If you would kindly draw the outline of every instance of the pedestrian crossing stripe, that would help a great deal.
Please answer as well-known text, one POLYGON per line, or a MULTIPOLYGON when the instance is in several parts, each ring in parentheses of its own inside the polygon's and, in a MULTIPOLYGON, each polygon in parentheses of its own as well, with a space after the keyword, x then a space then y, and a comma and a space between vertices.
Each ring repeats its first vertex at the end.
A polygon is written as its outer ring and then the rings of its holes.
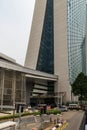
POLYGON ((67 127, 69 123, 68 122, 64 124, 59 128, 57 129, 59 130, 63 130, 67 127))

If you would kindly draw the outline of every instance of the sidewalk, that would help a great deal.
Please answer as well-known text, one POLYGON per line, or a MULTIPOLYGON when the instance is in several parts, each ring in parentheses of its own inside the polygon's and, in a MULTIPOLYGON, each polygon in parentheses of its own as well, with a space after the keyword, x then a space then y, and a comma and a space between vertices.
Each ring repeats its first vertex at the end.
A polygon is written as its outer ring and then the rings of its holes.
MULTIPOLYGON (((41 116, 29 116, 21 117, 21 120, 18 119, 20 118, 15 119, 15 120, 19 126, 19 127, 15 129, 17 130, 36 130, 41 127, 45 129, 46 130, 50 130, 55 126, 57 125, 57 119, 59 119, 59 118, 67 121, 68 123, 69 124, 65 126, 61 129, 64 130, 62 129, 67 130, 75 130, 68 127, 72 125, 73 127, 74 123, 73 125, 74 121, 73 123, 72 120, 75 121, 74 118, 77 117, 76 119, 78 119, 78 115, 79 117, 80 123, 76 122, 78 123, 75 124, 80 125, 84 112, 80 111, 69 111, 67 112, 63 112, 61 116, 59 115, 47 115, 43 116, 43 118, 46 123, 45 126, 46 124, 46 128, 44 128, 43 123, 41 125, 41 116), (50 121, 50 116, 51 118, 51 124, 50 121), (55 123, 54 121, 55 119, 55 123), (18 122, 19 121, 21 122, 18 122), (67 129, 68 128, 70 129, 67 129)), ((0 113, 0 116, 3 116, 7 114, 0 113)))
MULTIPOLYGON (((31 130, 31 129, 35 130, 41 127, 42 128, 45 130, 50 130, 55 126, 57 125, 57 118, 58 118, 65 120, 69 123, 72 118, 79 112, 77 111, 70 111, 66 112, 62 113, 63 114, 59 117, 59 115, 54 115, 50 116, 52 117, 52 121, 51 124, 49 120, 46 125, 48 126, 45 128, 43 127, 45 126, 41 126, 41 122, 39 121, 38 121, 34 123, 25 123, 20 126, 21 128, 21 130, 26 130, 30 129, 31 130), (56 119, 56 121, 54 124, 54 120, 56 119)), ((61 128, 64 128, 62 130, 66 128, 68 125, 67 123, 65 127, 65 125, 61 128)), ((49 115, 47 115, 48 117, 49 119, 49 115)), ((46 120, 47 122, 47 118, 46 116, 46 120)), ((29 120, 29 119, 28 118, 28 120, 29 120)), ((17 128, 17 130, 18 130, 18 129, 17 128)))
POLYGON ((13 115, 13 111, 7 111, 5 112, 0 112, 0 117, 6 116, 9 115, 13 115))

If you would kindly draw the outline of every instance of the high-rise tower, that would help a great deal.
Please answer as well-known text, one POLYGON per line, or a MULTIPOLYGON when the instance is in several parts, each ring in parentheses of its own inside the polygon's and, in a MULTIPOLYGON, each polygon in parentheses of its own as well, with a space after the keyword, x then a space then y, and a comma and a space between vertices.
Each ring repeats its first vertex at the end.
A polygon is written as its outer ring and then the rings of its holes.
POLYGON ((83 71, 83 72, 87 71, 85 69, 85 48, 85 32, 86 12, 86 1, 84 0, 36 0, 34 14, 32 24, 30 37, 27 52, 25 63, 25 66, 32 69, 42 71, 44 72, 58 75, 59 79, 58 80, 58 84, 55 85, 55 92, 64 94, 63 98, 64 98, 65 101, 70 101, 71 99, 71 88, 70 83, 74 83, 73 82, 78 74, 83 71))

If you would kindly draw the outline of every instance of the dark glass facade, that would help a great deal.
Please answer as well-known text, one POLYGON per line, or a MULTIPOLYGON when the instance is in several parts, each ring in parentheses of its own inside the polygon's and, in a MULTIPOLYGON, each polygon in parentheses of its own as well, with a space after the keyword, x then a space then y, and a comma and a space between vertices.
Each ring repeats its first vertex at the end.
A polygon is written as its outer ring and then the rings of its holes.
POLYGON ((37 70, 53 74, 54 72, 54 29, 53 25, 54 27, 53 14, 53 0, 47 0, 46 10, 45 15, 43 28, 41 41, 39 53, 37 65, 37 69, 36 67, 37 70))

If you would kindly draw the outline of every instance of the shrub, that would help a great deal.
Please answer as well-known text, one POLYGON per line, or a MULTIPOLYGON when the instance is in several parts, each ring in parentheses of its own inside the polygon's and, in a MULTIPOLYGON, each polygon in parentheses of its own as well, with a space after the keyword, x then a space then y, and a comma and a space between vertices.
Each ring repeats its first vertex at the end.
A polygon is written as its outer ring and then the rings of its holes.
MULTIPOLYGON (((0 118, 0 122, 1 120, 12 119, 14 116, 14 118, 18 118, 19 117, 19 113, 15 113, 17 114, 11 115, 1 116, 0 118)), ((27 112, 21 113, 21 116, 25 116, 34 114, 35 115, 40 115, 40 111, 35 112, 31 113, 27 112)))
MULTIPOLYGON (((14 118, 18 118, 19 117, 19 113, 17 113, 13 115, 8 115, 0 117, 0 121, 3 120, 12 119, 14 115, 14 118)), ((48 111, 47 109, 46 114, 60 114, 62 112, 60 110, 56 109, 55 110, 53 109, 49 110, 48 111)), ((33 115, 31 114, 36 115, 40 115, 41 114, 40 111, 35 112, 31 113, 27 112, 21 113, 21 117, 22 116, 33 115)))
POLYGON ((61 114, 61 111, 57 109, 50 109, 52 110, 47 110, 46 113, 49 114, 61 114))
POLYGON ((32 113, 35 115, 40 115, 40 111, 38 111, 36 112, 32 113))

